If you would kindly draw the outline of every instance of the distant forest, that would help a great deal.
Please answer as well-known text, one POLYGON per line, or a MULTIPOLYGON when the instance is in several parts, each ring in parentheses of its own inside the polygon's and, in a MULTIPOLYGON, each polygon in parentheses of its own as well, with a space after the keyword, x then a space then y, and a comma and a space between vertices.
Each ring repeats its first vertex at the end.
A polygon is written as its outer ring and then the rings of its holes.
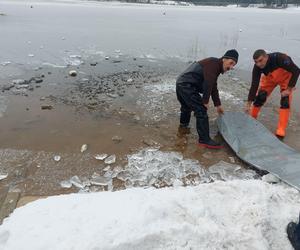
POLYGON ((256 4, 261 4, 265 7, 272 8, 285 8, 290 4, 300 5, 300 0, 235 0, 237 1, 231 0, 233 1, 227 0, 187 0, 187 2, 191 2, 197 5, 224 5, 224 6, 232 4, 236 4, 237 6, 246 7, 256 4))
MULTIPOLYGON (((257 4, 261 4, 262 6, 260 7, 271 8, 285 8, 290 4, 297 5, 295 6, 300 6, 300 0, 174 0, 174 1, 179 3, 181 2, 185 2, 192 3, 196 5, 204 5, 221 6, 225 6, 235 4, 238 6, 243 7, 248 7, 257 4)), ((150 0, 120 0, 126 2, 148 3, 153 2, 150 0)), ((155 2, 159 2, 161 0, 155 0, 155 2)))

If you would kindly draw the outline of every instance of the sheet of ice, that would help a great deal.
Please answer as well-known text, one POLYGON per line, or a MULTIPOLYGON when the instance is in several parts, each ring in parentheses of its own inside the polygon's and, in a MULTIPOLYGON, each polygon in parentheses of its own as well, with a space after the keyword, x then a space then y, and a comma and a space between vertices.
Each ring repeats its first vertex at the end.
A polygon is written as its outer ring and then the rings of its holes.
POLYGON ((10 217, 6 219, 0 227, 0 249, 5 250, 36 249, 51 250, 79 250, 104 249, 116 250, 137 249, 141 250, 205 249, 236 249, 240 250, 257 249, 263 250, 274 249, 292 250, 285 231, 287 224, 292 220, 297 220, 300 204, 299 193, 294 189, 279 185, 273 185, 257 180, 237 181, 217 182, 191 187, 184 187, 157 189, 146 189, 138 188, 115 192, 104 192, 88 194, 76 194, 55 196, 30 203, 23 207, 16 209, 10 217))
MULTIPOLYGON (((0 62, 28 63, 33 64, 49 63, 54 65, 71 64, 76 65, 80 64, 81 58, 70 58, 70 55, 80 55, 84 58, 99 51, 105 56, 115 55, 115 50, 120 50, 124 55, 128 54, 133 56, 146 55, 151 55, 151 59, 171 57, 177 57, 189 60, 209 56, 219 56, 228 48, 237 48, 240 52, 239 68, 248 69, 252 63, 252 52, 258 48, 265 48, 271 51, 283 51, 292 55, 299 55, 299 43, 300 37, 297 20, 300 16, 300 11, 296 9, 282 10, 271 10, 252 8, 235 8, 192 6, 162 6, 139 4, 107 3, 91 1, 33 1, 6 1, 1 1, 1 11, 7 15, 1 17, 0 33, 1 33, 0 48, 16 48, 2 51, 0 58, 0 62), (22 37, 16 39, 15 35, 19 30, 23 30, 22 37), (34 57, 27 56, 34 53, 34 57)), ((300 58, 295 56, 295 61, 299 63, 300 58)))

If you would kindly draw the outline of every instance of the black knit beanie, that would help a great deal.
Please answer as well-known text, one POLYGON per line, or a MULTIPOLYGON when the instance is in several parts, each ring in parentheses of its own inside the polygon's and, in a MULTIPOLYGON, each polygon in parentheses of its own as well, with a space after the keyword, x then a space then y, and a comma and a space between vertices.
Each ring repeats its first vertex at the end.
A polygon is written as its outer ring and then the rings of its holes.
POLYGON ((237 64, 239 55, 238 52, 234 49, 230 50, 226 51, 226 52, 223 57, 224 58, 232 59, 233 60, 234 60, 237 64))

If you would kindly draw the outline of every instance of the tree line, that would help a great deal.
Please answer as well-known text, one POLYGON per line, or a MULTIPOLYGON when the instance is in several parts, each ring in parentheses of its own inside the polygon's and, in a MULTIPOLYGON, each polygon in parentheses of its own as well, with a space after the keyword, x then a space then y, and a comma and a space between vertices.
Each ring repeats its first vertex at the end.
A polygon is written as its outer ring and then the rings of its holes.
MULTIPOLYGON (((234 4, 240 7, 248 7, 255 4, 262 4, 261 8, 262 7, 271 8, 284 8, 288 7, 289 4, 294 4, 292 5, 300 6, 300 0, 174 0, 174 1, 179 3, 181 2, 185 2, 192 3, 196 5, 206 5, 221 6, 225 6, 234 4)), ((126 2, 146 3, 150 3, 152 1, 148 0, 120 0, 126 2)), ((161 0, 155 0, 158 2, 161 0)))

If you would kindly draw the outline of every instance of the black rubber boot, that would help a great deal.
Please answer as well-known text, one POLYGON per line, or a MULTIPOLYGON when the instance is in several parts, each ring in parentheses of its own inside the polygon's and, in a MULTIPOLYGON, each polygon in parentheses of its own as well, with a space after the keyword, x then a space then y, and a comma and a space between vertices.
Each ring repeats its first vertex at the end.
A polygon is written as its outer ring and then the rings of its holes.
POLYGON ((293 222, 290 222, 287 227, 286 232, 287 230, 288 239, 289 239, 291 244, 294 248, 296 250, 300 250, 300 225, 293 222))
POLYGON ((197 121, 196 121, 198 136, 199 134, 199 146, 202 147, 213 149, 219 149, 223 148, 223 146, 211 139, 209 133, 209 121, 207 116, 205 117, 196 117, 197 121))
POLYGON ((198 146, 212 149, 220 149, 224 147, 219 143, 216 142, 210 138, 208 141, 199 141, 199 142, 198 146))

